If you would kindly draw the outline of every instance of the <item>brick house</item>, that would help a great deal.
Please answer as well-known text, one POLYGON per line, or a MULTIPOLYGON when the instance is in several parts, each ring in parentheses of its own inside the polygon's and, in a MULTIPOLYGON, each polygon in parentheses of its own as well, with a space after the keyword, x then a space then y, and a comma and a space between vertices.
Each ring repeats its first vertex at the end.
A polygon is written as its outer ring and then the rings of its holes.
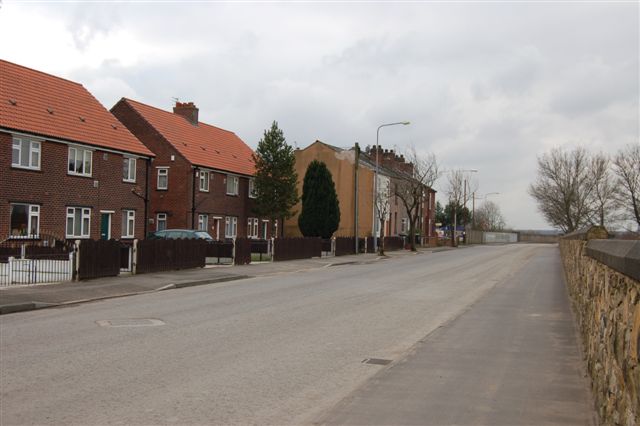
MULTIPOLYGON (((303 181, 308 165, 314 160, 323 161, 332 175, 339 201, 341 216, 335 236, 353 236, 357 234, 359 237, 379 235, 374 204, 375 150, 369 149, 362 152, 357 144, 352 148, 346 149, 333 146, 317 140, 307 148, 295 150, 296 170, 299 176, 298 189, 301 194, 303 181)), ((390 192, 398 178, 395 170, 408 171, 413 167, 393 151, 380 149, 379 154, 378 183, 381 188, 388 188, 388 207, 384 227, 384 236, 407 235, 409 225, 407 212, 402 202, 390 192)), ((416 227, 422 236, 426 237, 424 244, 435 244, 435 190, 425 187, 425 200, 421 206, 419 222, 416 227)), ((298 217, 301 210, 301 203, 293 207, 297 214, 285 222, 285 233, 289 236, 302 236, 298 226, 298 217)))
POLYGON ((0 241, 9 238, 31 238, 47 235, 70 239, 127 239, 140 238, 145 236, 146 182, 150 159, 154 155, 139 141, 80 84, 5 61, 0 60, 0 183, 0 241))
POLYGON ((175 228, 181 229, 188 228, 208 231, 214 239, 225 239, 237 237, 265 238, 271 235, 268 222, 252 213, 253 201, 253 178, 255 167, 252 157, 253 151, 235 133, 198 121, 198 107, 191 103, 176 103, 172 113, 129 99, 123 98, 110 110, 126 127, 156 155, 151 176, 150 192, 151 206, 149 218, 150 231, 175 228))

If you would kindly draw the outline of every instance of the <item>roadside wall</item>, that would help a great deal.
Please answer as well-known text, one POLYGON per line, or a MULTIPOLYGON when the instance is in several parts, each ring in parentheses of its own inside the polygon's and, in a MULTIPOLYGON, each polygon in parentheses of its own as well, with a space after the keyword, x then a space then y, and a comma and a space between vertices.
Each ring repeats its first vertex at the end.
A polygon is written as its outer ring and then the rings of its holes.
POLYGON ((471 244, 481 244, 504 243, 514 243, 518 241, 518 233, 500 232, 487 232, 475 230, 468 230, 467 233, 467 242, 471 244))
POLYGON ((522 232, 518 232, 519 237, 518 238, 518 242, 537 243, 548 243, 550 244, 559 242, 559 235, 553 235, 541 234, 522 232))
POLYGON ((587 233, 577 233, 561 238, 559 244, 569 292, 582 337, 588 372, 590 376, 597 410, 602 424, 627 425, 640 425, 640 369, 638 362, 640 355, 640 251, 640 242, 595 239, 587 240, 587 233))

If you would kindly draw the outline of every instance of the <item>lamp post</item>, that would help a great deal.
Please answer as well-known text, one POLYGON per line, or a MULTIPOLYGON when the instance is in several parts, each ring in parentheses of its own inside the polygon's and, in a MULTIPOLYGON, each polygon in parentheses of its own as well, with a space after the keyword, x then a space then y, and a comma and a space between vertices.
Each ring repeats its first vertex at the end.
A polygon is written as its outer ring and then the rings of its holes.
POLYGON ((384 127, 399 125, 408 125, 411 123, 408 121, 403 121, 399 122, 388 123, 380 125, 377 129, 376 144, 376 150, 374 186, 374 251, 378 252, 377 251, 378 245, 378 223, 379 219, 378 194, 378 185, 379 163, 379 137, 380 129, 384 127))
MULTIPOLYGON (((472 206, 472 228, 475 229, 475 201, 476 197, 475 196, 475 192, 473 192, 472 201, 473 199, 472 206)), ((498 195, 501 193, 497 192, 490 192, 481 197, 478 197, 478 199, 485 199, 490 195, 498 195)))

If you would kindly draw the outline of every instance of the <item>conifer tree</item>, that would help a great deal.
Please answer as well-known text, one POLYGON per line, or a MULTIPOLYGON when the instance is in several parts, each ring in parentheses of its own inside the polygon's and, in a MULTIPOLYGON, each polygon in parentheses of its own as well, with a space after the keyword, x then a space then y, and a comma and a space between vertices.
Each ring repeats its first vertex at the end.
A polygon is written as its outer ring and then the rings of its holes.
POLYGON ((340 214, 339 203, 331 173, 323 162, 315 160, 309 164, 304 178, 302 198, 302 208, 301 213, 298 219, 298 223, 300 230, 305 237, 313 237, 330 238, 337 229, 340 221, 340 214))
POLYGON ((295 157, 292 147, 287 144, 282 130, 278 128, 278 124, 275 120, 269 129, 264 131, 263 137, 259 142, 253 157, 256 166, 255 183, 256 198, 254 206, 254 211, 257 215, 269 218, 272 224, 279 219, 283 221, 296 213, 291 209, 298 201, 297 179, 298 177, 295 168, 295 157))

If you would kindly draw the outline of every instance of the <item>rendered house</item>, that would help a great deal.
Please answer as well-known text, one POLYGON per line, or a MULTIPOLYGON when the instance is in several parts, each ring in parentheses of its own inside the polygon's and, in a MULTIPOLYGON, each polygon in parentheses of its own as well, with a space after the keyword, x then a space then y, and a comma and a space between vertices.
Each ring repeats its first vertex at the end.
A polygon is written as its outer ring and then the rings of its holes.
POLYGON ((61 239, 127 239, 140 238, 145 235, 146 181, 152 152, 138 140, 80 84, 5 61, 0 60, 0 188, 0 239, 38 238, 42 235, 52 235, 61 239))
POLYGON ((198 121, 198 107, 191 103, 176 103, 172 113, 133 100, 122 98, 110 111, 128 127, 128 129, 156 155, 151 172, 150 189, 151 208, 148 218, 150 231, 183 228, 206 230, 215 239, 221 240, 238 237, 265 238, 272 236, 268 221, 258 217, 252 213, 253 201, 253 178, 255 167, 252 157, 253 151, 235 133, 198 121))
MULTIPOLYGON (((357 144, 353 148, 345 149, 333 146, 317 140, 307 148, 295 150, 296 170, 299 177, 298 188, 301 195, 303 180, 308 166, 314 159, 324 162, 331 173, 336 189, 340 206, 341 218, 335 236, 357 236, 361 237, 379 235, 380 224, 376 217, 374 205, 375 149, 362 152, 357 144)), ((380 150, 379 155, 378 186, 380 195, 387 191, 388 208, 385 215, 384 236, 406 235, 408 231, 408 216, 402 203, 393 193, 393 186, 398 177, 394 169, 402 170, 412 166, 391 151, 380 150)), ((421 220, 416 227, 425 238, 424 244, 435 243, 435 191, 430 188, 425 188, 425 201, 421 207, 421 220)), ((294 208, 298 213, 285 222, 285 235, 290 236, 302 236, 298 227, 298 218, 301 207, 300 203, 294 208)))

